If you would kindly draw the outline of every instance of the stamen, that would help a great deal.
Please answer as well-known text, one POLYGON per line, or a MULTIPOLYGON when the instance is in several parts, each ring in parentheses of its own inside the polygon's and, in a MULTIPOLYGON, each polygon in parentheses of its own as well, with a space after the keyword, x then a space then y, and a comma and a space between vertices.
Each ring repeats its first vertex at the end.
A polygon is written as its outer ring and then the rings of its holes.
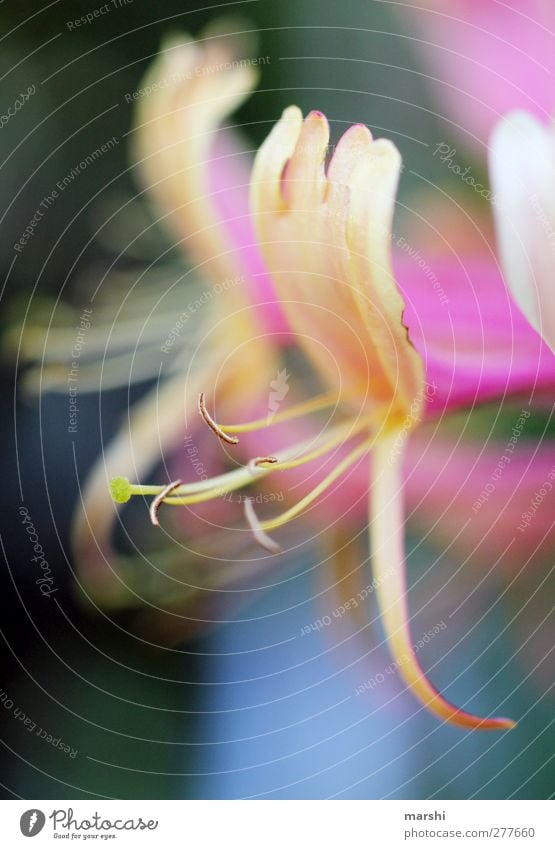
POLYGON ((166 496, 179 487, 182 483, 181 479, 177 479, 163 488, 161 492, 154 498, 150 506, 149 511, 152 524, 157 527, 159 526, 158 512, 160 507, 166 496))
POLYGON ((271 553, 276 554, 282 551, 281 546, 267 534, 264 531, 253 507, 252 499, 246 499, 244 503, 244 509, 246 518, 255 539, 261 546, 271 553))
MULTIPOLYGON (((250 462, 245 466, 203 482, 184 486, 166 500, 167 504, 182 506, 208 501, 223 496, 227 493, 244 487, 252 483, 258 478, 274 471, 298 466, 332 450, 336 446, 342 444, 370 425, 371 417, 366 417, 355 424, 351 421, 342 424, 331 430, 333 436, 317 449, 309 453, 303 453, 314 441, 307 440, 283 451, 283 461, 276 457, 255 458, 260 464, 250 462)), ((146 487, 131 484, 131 494, 145 494, 146 487)), ((149 494, 153 494, 152 490, 160 491, 152 486, 149 494)))
POLYGON ((305 496, 295 505, 280 515, 270 520, 260 523, 261 530, 266 531, 273 530, 285 524, 297 516, 307 507, 312 503, 330 486, 351 466, 360 458, 369 452, 376 440, 376 436, 372 436, 371 438, 364 441, 345 457, 313 490, 305 496))
POLYGON ((230 433, 242 433, 254 431, 286 421, 293 419, 334 406, 338 403, 337 395, 333 393, 325 393, 303 402, 302 402, 274 415, 269 423, 266 417, 249 422, 222 426, 224 430, 230 433))
MULTIPOLYGON (((166 504, 181 506, 212 500, 246 486, 276 470, 281 470, 299 466, 329 452, 335 447, 343 444, 362 431, 370 427, 379 417, 379 411, 356 421, 349 420, 329 429, 330 437, 315 450, 307 451, 314 443, 314 438, 307 439, 279 452, 279 457, 272 456, 256 458, 246 465, 207 480, 181 485, 169 496, 164 499, 166 504)), ((159 485, 148 485, 132 483, 126 478, 114 477, 110 485, 111 493, 115 503, 126 503, 132 496, 158 496, 166 488, 159 485)))
POLYGON ((272 467, 272 471, 281 471, 296 468, 324 455, 359 433, 370 428, 373 423, 381 421, 382 415, 374 413, 369 416, 361 417, 358 421, 352 422, 347 422, 345 427, 338 428, 334 435, 312 451, 307 453, 302 454, 296 458, 280 460, 272 467))
POLYGON ((200 415, 206 423, 217 436, 224 441, 230 444, 237 444, 240 440, 236 437, 228 436, 214 420, 206 410, 205 393, 200 393, 198 401, 198 407, 200 415))

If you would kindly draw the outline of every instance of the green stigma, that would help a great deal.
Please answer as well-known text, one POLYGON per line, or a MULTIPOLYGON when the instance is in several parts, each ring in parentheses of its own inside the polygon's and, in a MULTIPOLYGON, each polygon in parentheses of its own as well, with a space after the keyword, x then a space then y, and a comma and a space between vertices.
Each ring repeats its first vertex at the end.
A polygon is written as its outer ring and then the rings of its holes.
POLYGON ((112 498, 116 503, 125 503, 129 501, 132 495, 132 490, 131 485, 128 479, 124 477, 119 476, 112 478, 110 485, 110 490, 112 498))

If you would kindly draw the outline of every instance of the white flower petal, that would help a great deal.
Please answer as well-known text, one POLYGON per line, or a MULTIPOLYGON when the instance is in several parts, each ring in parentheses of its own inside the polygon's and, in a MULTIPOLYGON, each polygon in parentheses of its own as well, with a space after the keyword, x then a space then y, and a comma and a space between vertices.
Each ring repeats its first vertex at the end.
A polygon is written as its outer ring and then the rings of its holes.
POLYGON ((553 126, 546 126, 525 112, 512 112, 498 124, 492 136, 490 148, 490 174, 494 198, 493 203, 499 253, 505 279, 516 302, 530 323, 555 351, 555 130, 553 126))

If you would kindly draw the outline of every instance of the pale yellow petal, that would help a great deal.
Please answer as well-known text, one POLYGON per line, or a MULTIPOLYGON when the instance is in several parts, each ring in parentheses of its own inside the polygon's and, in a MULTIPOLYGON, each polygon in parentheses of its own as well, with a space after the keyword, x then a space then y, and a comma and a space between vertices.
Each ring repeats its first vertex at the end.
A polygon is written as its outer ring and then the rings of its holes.
POLYGON ((430 683, 417 658, 410 630, 410 618, 406 597, 405 574, 403 489, 402 474, 402 438, 393 432, 390 436, 379 441, 374 451, 372 468, 370 524, 372 557, 375 589, 387 642, 395 663, 394 670, 403 680, 416 698, 431 712, 444 721, 462 727, 486 730, 490 729, 505 730, 512 728, 515 724, 512 720, 504 718, 481 718, 458 708, 448 702, 430 683))
POLYGON ((170 228, 187 255, 201 264, 201 271, 213 280, 224 279, 231 275, 228 237, 219 219, 214 199, 210 194, 208 172, 214 135, 222 123, 251 93, 257 82, 258 68, 247 61, 251 46, 247 37, 211 31, 196 41, 186 34, 166 39, 157 58, 138 87, 133 140, 133 155, 141 183, 147 190, 166 226, 170 228))
POLYGON ((366 127, 352 126, 339 141, 326 174, 325 162, 329 147, 329 129, 324 115, 313 111, 304 121, 297 107, 289 107, 274 128, 256 156, 251 187, 251 203, 261 249, 289 319, 300 342, 327 383, 364 403, 365 397, 392 404, 396 410, 407 410, 420 397, 424 371, 419 357, 410 343, 402 319, 404 304, 392 273, 390 254, 391 227, 401 159, 395 147, 386 140, 373 141, 366 127))

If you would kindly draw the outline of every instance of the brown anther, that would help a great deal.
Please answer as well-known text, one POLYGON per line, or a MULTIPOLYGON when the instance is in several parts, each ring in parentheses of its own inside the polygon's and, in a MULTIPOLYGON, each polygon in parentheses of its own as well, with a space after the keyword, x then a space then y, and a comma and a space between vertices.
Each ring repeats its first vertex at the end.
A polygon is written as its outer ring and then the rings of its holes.
POLYGON ((240 440, 236 437, 230 436, 223 431, 209 414, 206 408, 205 394, 200 392, 198 402, 198 408, 200 415, 213 432, 222 440, 230 444, 237 444, 240 440))
POLYGON ((261 457, 257 457, 252 459, 248 462, 248 467, 250 471, 254 471, 263 464, 273 464, 278 462, 278 458, 271 456, 265 456, 261 457))
POLYGON ((281 546, 266 533, 262 528, 253 506, 252 499, 246 499, 244 502, 244 509, 246 518, 255 539, 261 547, 273 554, 281 553, 282 549, 281 546))
POLYGON ((166 485, 162 490, 152 501, 149 509, 150 517, 152 524, 157 527, 159 526, 158 512, 161 505, 165 498, 178 487, 180 486, 182 482, 180 478, 166 485))

